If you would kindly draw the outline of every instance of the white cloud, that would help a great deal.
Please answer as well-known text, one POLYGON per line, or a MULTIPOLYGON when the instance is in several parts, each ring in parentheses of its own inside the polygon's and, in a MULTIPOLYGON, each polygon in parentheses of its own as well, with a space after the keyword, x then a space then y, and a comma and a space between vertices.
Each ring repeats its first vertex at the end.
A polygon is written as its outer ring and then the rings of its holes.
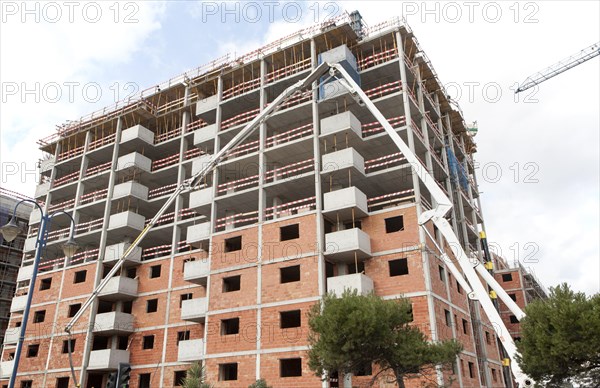
POLYGON ((31 195, 35 184, 34 176, 31 172, 35 167, 35 161, 39 158, 35 141, 52 133, 57 125, 114 102, 114 92, 106 82, 106 69, 134 60, 141 47, 150 43, 145 40, 150 34, 161 28, 160 18, 165 6, 163 2, 117 3, 85 3, 99 5, 102 13, 95 13, 92 7, 80 4, 69 13, 68 3, 54 2, 63 14, 60 18, 42 2, 33 2, 27 5, 15 2, 16 14, 11 7, 9 13, 4 15, 0 45, 1 49, 0 78, 2 82, 1 121, 2 142, 1 146, 2 186, 31 195), (19 169, 19 173, 12 173, 15 166, 19 169), (32 12, 26 15, 24 6, 32 12))
POLYGON ((487 22, 482 11, 488 3, 476 1, 471 24, 466 2, 369 2, 368 8, 353 0, 339 3, 349 12, 357 8, 370 26, 409 9, 408 21, 444 83, 455 82, 462 86, 461 106, 468 121, 478 120, 479 127, 477 160, 481 166, 495 162, 502 168, 503 176, 497 184, 485 180, 478 171, 484 215, 489 238, 500 245, 507 259, 524 258, 533 251, 523 249, 527 242, 536 243, 540 250, 532 257, 539 262, 528 264, 547 287, 565 281, 578 290, 594 293, 600 290, 599 208, 599 142, 600 124, 598 114, 600 61, 596 58, 548 81, 531 95, 538 103, 522 103, 530 91, 518 95, 521 102, 515 103, 511 86, 535 72, 553 64, 598 40, 600 5, 596 2, 539 2, 519 3, 520 8, 514 8, 514 2, 497 2, 487 8, 491 11, 497 4, 503 13, 497 23, 487 22), (502 96, 499 102, 491 103, 485 100, 482 89, 486 85, 501 85, 502 96), (535 170, 527 162, 535 163, 537 183, 523 183, 524 178, 535 170), (479 82, 470 101, 466 82, 479 82), (450 7, 459 6, 463 16, 457 21, 450 7), (519 163, 519 180, 515 183, 515 163, 519 163))
MULTIPOLYGON (((302 19, 293 23, 281 19, 265 27, 256 23, 255 28, 263 31, 252 39, 242 33, 227 40, 225 31, 235 31, 242 26, 232 23, 200 23, 199 3, 189 5, 190 17, 181 22, 198 23, 198 36, 211 38, 213 59, 231 51, 240 55, 308 26, 330 14, 358 9, 370 26, 410 10, 408 20, 443 82, 462 85, 460 104, 468 121, 479 120, 477 161, 482 165, 497 163, 503 171, 502 179, 494 184, 478 173, 488 236, 500 245, 508 259, 514 259, 515 243, 519 243, 521 259, 525 257, 524 244, 531 241, 540 247, 534 257, 540 261, 530 265, 547 286, 566 280, 579 290, 598 293, 600 281, 598 234, 599 161, 598 150, 600 124, 598 119, 600 62, 597 58, 544 83, 534 95, 537 103, 514 102, 511 86, 533 73, 598 40, 600 4, 596 2, 521 2, 516 9, 513 2, 480 3, 468 2, 368 2, 342 1, 332 7, 330 2, 304 3, 302 19), (481 93, 485 85, 500 86, 503 96, 493 104, 481 93), (527 162, 533 162, 539 169, 534 175, 538 183, 524 183, 527 162), (491 22, 493 8, 497 3, 502 12, 498 22, 491 22), (471 100, 465 82, 478 82, 471 100), (448 4, 457 4, 462 12, 459 21, 448 4), (519 180, 514 182, 514 164, 519 163, 519 180), (467 3, 476 5, 470 22, 467 3)), ((73 24, 20 23, 9 20, 1 26, 1 82, 87 82, 104 79, 111 68, 120 63, 130 63, 142 69, 148 65, 137 58, 140 52, 160 52, 160 48, 179 38, 160 23, 165 4, 141 1, 137 24, 111 23, 108 18, 94 25, 80 21, 73 24)), ((25 163, 26 183, 15 175, 7 176, 3 170, 1 185, 31 195, 34 185, 32 175, 37 157, 35 140, 53 132, 53 126, 95 109, 79 97, 76 103, 39 104, 10 101, 2 105, 1 128, 1 162, 25 163)), ((275 10, 278 17, 288 2, 281 2, 275 10)))

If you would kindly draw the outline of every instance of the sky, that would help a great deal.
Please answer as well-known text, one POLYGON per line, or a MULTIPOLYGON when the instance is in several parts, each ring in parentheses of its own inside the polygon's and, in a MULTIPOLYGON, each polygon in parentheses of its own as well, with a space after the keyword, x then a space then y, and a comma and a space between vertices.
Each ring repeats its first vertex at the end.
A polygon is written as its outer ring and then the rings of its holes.
POLYGON ((476 164, 486 230, 493 249, 510 261, 518 260, 535 273, 547 287, 566 281, 575 289, 590 294, 600 291, 599 205, 600 57, 589 61, 516 96, 514 87, 530 76, 600 40, 600 1, 504 1, 500 2, 458 1, 281 2, 107 1, 4 1, 0 1, 0 187, 33 196, 37 180, 36 165, 41 155, 35 141, 54 133, 56 126, 98 110, 226 54, 240 55, 331 16, 358 9, 368 26, 403 15, 431 61, 448 93, 460 104, 467 122, 478 121, 476 164))

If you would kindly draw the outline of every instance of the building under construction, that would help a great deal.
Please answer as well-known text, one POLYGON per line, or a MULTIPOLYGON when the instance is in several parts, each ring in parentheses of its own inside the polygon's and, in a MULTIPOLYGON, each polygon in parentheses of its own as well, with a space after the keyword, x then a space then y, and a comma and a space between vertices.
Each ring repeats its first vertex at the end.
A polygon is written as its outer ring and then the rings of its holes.
MULTIPOLYGON (((548 298, 548 292, 535 274, 532 268, 525 268, 520 262, 516 261, 511 265, 501 257, 494 255, 493 258, 495 270, 494 275, 496 279, 508 293, 511 298, 523 309, 530 303, 535 300, 544 299, 548 298)), ((498 303, 502 319, 510 334, 514 340, 519 340, 521 336, 520 322, 509 309, 500 300, 498 303)))
MULTIPOLYGON (((17 278, 23 255, 24 237, 20 236, 11 242, 6 241, 0 233, 0 344, 4 343, 5 332, 9 322, 10 316, 10 309, 13 297, 15 293, 17 281, 22 279, 17 278)), ((9 222, 14 213, 15 206, 23 199, 27 199, 22 195, 17 193, 0 187, 0 226, 4 225, 9 222)), ((16 219, 17 224, 26 232, 32 208, 31 203, 24 203, 17 208, 16 219)), ((14 340, 16 338, 14 330, 6 334, 14 340)))
MULTIPOLYGON (((369 381, 373 371, 367 367, 361 376, 335 375, 324 382, 307 367, 307 311, 325 292, 339 292, 348 287, 389 298, 408 297, 412 304, 414 322, 432 341, 455 338, 465 346, 452 371, 432 371, 431 381, 453 380, 460 387, 500 387, 512 384, 491 324, 476 302, 471 302, 416 219, 435 202, 373 115, 334 83, 325 81, 315 88, 292 96, 192 192, 180 195, 104 289, 73 329, 73 368, 82 387, 101 387, 120 362, 131 363, 131 387, 177 387, 192 362, 203 363, 208 381, 219 387, 246 387, 260 377, 275 387, 359 386, 369 381)), ((479 235, 483 222, 473 160, 475 145, 459 108, 449 99, 433 67, 408 25, 400 18, 367 27, 356 12, 313 26, 235 59, 227 56, 144 91, 139 98, 124 101, 62 127, 56 134, 39 142, 44 157, 35 196, 49 211, 64 210, 73 214, 80 251, 70 261, 60 253, 69 231, 66 217, 57 219, 50 228, 47 249, 41 261, 16 387, 71 387, 67 336, 63 328, 174 190, 201 169, 204 163, 289 86, 303 78, 323 60, 341 62, 434 177, 454 205, 449 220, 465 251, 484 260, 479 235)), ((32 213, 17 293, 12 303, 9 327, 20 326, 31 270, 40 215, 32 213)), ((2 360, 2 379, 10 375, 16 337, 6 337, 2 360)), ((440 246, 445 246, 438 229, 427 227, 440 246)), ((407 386, 421 386, 424 380, 414 379, 407 386)))

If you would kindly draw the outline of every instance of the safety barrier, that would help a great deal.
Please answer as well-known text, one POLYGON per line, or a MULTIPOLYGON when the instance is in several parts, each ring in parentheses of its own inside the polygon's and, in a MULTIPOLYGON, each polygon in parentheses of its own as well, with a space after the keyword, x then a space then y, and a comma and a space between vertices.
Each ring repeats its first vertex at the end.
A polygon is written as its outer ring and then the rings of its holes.
POLYGON ((79 171, 75 171, 62 177, 54 180, 54 188, 56 188, 66 184, 71 183, 75 181, 79 178, 79 171))
POLYGON ((312 59, 308 58, 301 61, 296 62, 279 69, 272 71, 265 76, 265 83, 270 83, 280 79, 285 78, 292 75, 303 71, 310 68, 312 59))
POLYGON ((256 89, 260 86, 260 77, 254 79, 235 85, 234 85, 223 92, 222 99, 224 101, 235 96, 240 95, 251 90, 256 89))
MULTIPOLYGON (((366 123, 361 125, 363 137, 371 136, 385 131, 383 127, 379 121, 373 121, 375 122, 366 123)), ((388 119, 389 124, 395 129, 399 128, 406 125, 406 120, 405 116, 399 116, 393 117, 388 119)))
POLYGON ((80 204, 81 205, 101 200, 106 198, 107 197, 108 189, 102 189, 86 194, 85 194, 81 197, 79 205, 80 204))
POLYGON ((242 144, 236 147, 227 155, 229 158, 236 157, 248 154, 257 151, 260 147, 260 140, 257 140, 242 144))
POLYGON ((252 110, 241 113, 228 119, 222 121, 221 126, 221 130, 223 130, 245 123, 250 121, 256 117, 260 111, 260 107, 252 110))
POLYGON ((106 162, 106 163, 93 167, 87 169, 84 175, 86 177, 100 173, 110 169, 112 165, 112 162, 106 162))
POLYGON ((235 214, 217 219, 215 223, 215 230, 219 231, 226 230, 227 226, 231 225, 235 228, 252 224, 258 221, 258 210, 254 211, 235 214))
MULTIPOLYGON (((179 210, 179 220, 183 220, 195 217, 200 215, 192 208, 187 208, 179 210)), ((171 212, 163 215, 156 221, 155 226, 163 225, 171 223, 175 220, 175 212, 171 212)), ((151 222, 151 219, 147 219, 144 224, 147 225, 151 222)))
POLYGON ((392 48, 372 55, 371 55, 357 61, 358 68, 360 72, 361 71, 389 61, 394 59, 398 57, 398 53, 395 47, 392 48))
POLYGON ((364 162, 365 168, 365 173, 371 173, 376 171, 381 170, 394 166, 399 165, 407 159, 399 152, 368 160, 364 162))
POLYGON ((441 132, 436 124, 432 121, 431 117, 427 114, 425 114, 425 118, 427 123, 434 132, 435 133, 436 133, 440 140, 443 140, 443 137, 441 132))
POLYGON ((313 132, 313 127, 311 123, 298 127, 282 133, 271 136, 266 139, 266 148, 285 143, 298 139, 306 137, 305 135, 312 134, 313 132))
POLYGON ((380 85, 382 86, 375 87, 365 91, 365 94, 370 98, 378 98, 402 90, 402 82, 399 80, 380 85))
POLYGON ((177 183, 176 183, 164 186, 154 189, 150 190, 148 194, 148 199, 151 199, 165 195, 171 194, 172 193, 177 189, 178 185, 177 183))
POLYGON ((58 155, 57 161, 62 161, 68 159, 74 158, 78 156, 83 154, 84 150, 84 146, 83 145, 76 148, 67 150, 62 152, 58 155))
POLYGON ((68 200, 57 203, 49 206, 48 208, 48 212, 52 212, 60 210, 63 210, 74 205, 75 199, 75 198, 68 200))
POLYGON ((295 176, 312 171, 314 171, 314 159, 311 158, 306 160, 294 163, 265 172, 265 182, 271 182, 282 179, 288 179, 295 176))
POLYGON ((154 140, 154 144, 156 145, 176 137, 180 135, 181 133, 181 126, 170 131, 155 135, 154 140))
POLYGON ((116 136, 115 132, 111 134, 106 136, 95 140, 89 143, 89 147, 88 147, 90 151, 111 143, 115 141, 116 136))
POLYGON ((302 199, 289 202, 275 206, 270 207, 265 209, 265 219, 270 220, 276 218, 283 217, 309 211, 316 209, 316 196, 311 197, 302 199))
POLYGON ((390 206, 394 206, 402 202, 408 202, 414 200, 414 189, 409 189, 400 191, 379 196, 368 198, 367 201, 368 210, 373 211, 381 209, 390 206))

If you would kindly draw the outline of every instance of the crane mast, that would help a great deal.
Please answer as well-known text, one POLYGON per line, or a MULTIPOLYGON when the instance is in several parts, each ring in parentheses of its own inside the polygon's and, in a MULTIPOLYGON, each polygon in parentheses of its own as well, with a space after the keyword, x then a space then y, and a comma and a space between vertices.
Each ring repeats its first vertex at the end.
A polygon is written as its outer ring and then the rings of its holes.
MULTIPOLYGON (((481 281, 480 276, 493 289, 519 320, 525 315, 504 290, 483 267, 478 260, 468 257, 445 216, 452 208, 452 203, 422 163, 365 93, 340 64, 323 62, 306 77, 286 89, 256 117, 251 121, 231 140, 206 163, 199 172, 181 184, 167 200, 157 213, 122 255, 117 262, 95 289, 64 329, 70 335, 74 325, 79 320, 111 278, 121 267, 126 259, 135 249, 169 207, 173 204, 178 195, 192 190, 227 157, 231 150, 248 138, 256 129, 278 110, 281 105, 290 97, 303 89, 310 88, 323 76, 336 77, 358 103, 365 106, 381 124, 390 138, 405 157, 415 173, 430 193, 436 204, 435 208, 422 213, 418 221, 421 226, 430 221, 435 224, 450 246, 456 247, 455 258, 462 271, 458 269, 451 258, 438 246, 442 259, 468 294, 471 299, 479 300, 483 309, 493 325, 497 335, 510 357, 514 360, 517 351, 514 343, 498 312, 494 307, 486 289, 481 281)), ((515 361, 510 364, 513 373, 520 386, 529 386, 534 383, 528 376, 524 375, 515 361)), ((437 246, 436 240, 432 238, 433 243, 437 246)))
POLYGON ((581 64, 599 55, 600 55, 600 42, 599 42, 585 48, 579 52, 554 64, 553 65, 530 76, 522 82, 520 86, 516 89, 515 94, 524 91, 533 87, 568 70, 581 64))

